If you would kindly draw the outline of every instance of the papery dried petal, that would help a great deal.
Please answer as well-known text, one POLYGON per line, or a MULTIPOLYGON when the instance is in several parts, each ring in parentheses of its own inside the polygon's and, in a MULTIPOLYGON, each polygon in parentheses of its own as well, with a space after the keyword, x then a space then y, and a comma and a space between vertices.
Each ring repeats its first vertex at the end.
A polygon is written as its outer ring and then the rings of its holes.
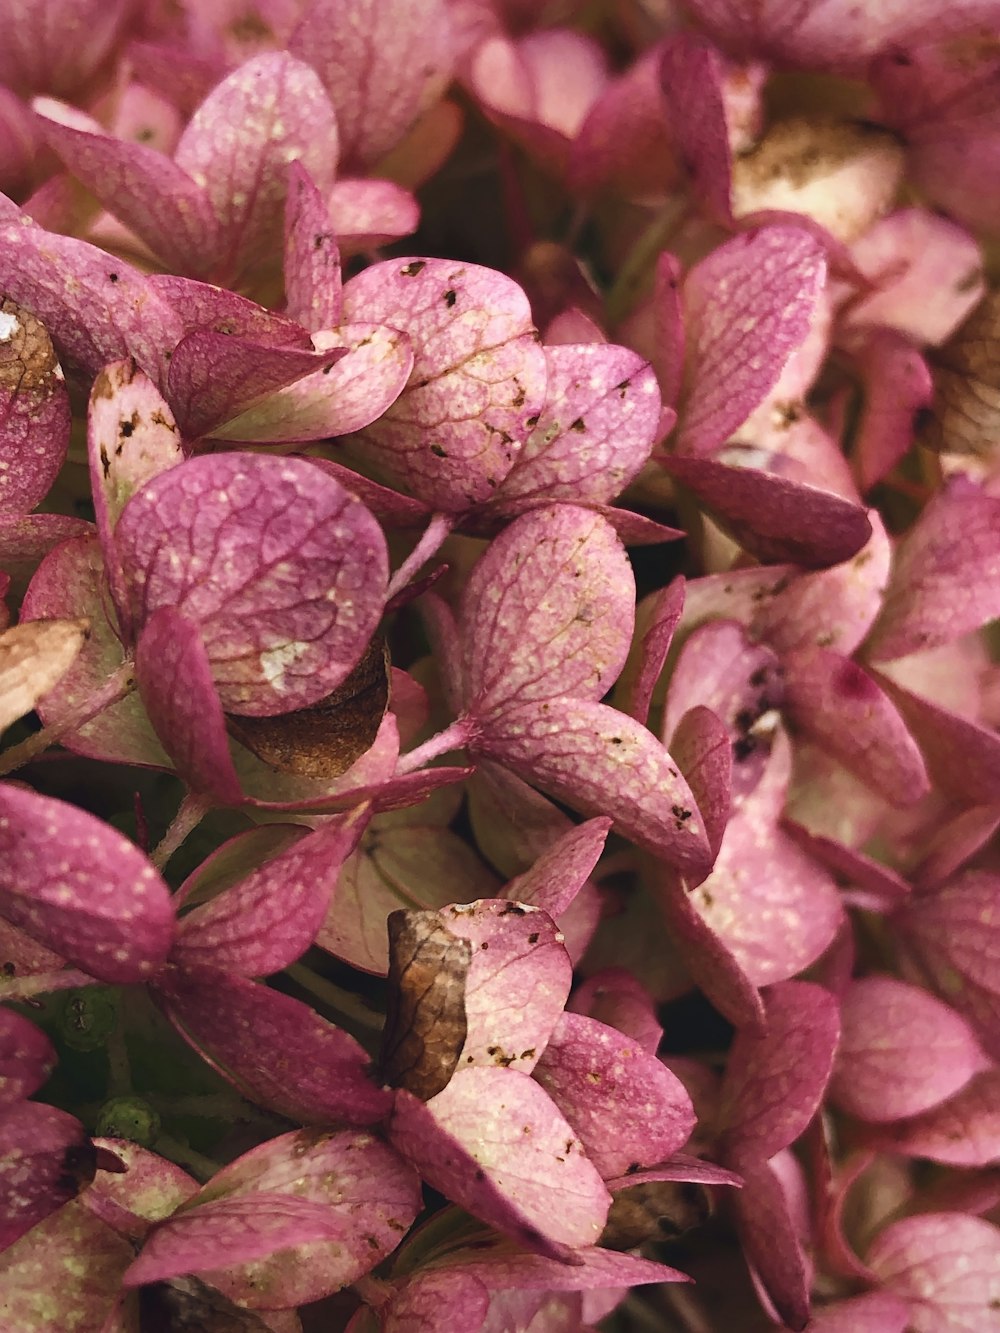
POLYGON ((578 1014, 564 1013, 556 1025, 535 1070, 535 1076, 578 1133, 588 1155, 605 1179, 661 1160, 683 1146, 695 1125, 690 1099, 678 1080, 663 1064, 613 1028, 578 1014))
POLYGON ((920 988, 887 977, 871 976, 856 980, 843 998, 841 1043, 831 1084, 831 1095, 838 1106, 864 1120, 877 1123, 902 1119, 922 1112, 942 1102, 966 1084, 983 1062, 983 1056, 967 1024, 949 1007, 920 988))
POLYGON ((521 288, 500 273, 474 265, 434 259, 404 259, 375 264, 351 280, 344 288, 344 320, 381 322, 409 335, 415 349, 415 361, 407 389, 362 437, 365 453, 383 472, 413 494, 442 509, 458 509, 488 499, 510 469, 544 403, 545 354, 535 340, 529 304, 521 288))
POLYGON ((588 511, 562 504, 533 511, 512 524, 492 542, 470 577, 463 594, 460 617, 466 634, 463 667, 466 707, 476 718, 484 720, 515 705, 567 695, 582 699, 598 699, 608 690, 624 664, 634 625, 633 576, 623 547, 607 523, 588 511))
POLYGON ((829 1079, 839 1035, 839 1021, 836 1001, 827 991, 811 983, 790 980, 769 988, 766 996, 767 1032, 761 1035, 739 1032, 731 1049, 725 1075, 721 1117, 731 1158, 736 1162, 746 1159, 766 1160, 796 1140, 815 1113, 829 1079))
POLYGON ((174 607, 200 628, 224 709, 256 716, 286 712, 318 702, 348 675, 368 642, 379 618, 387 573, 387 559, 382 531, 361 504, 308 462, 232 454, 195 458, 150 481, 124 508, 116 533, 136 620, 141 624, 161 606, 174 607), (180 531, 186 534, 186 554, 176 566, 166 556, 176 553, 180 531))
POLYGON ((207 1061, 253 1100, 300 1123, 372 1124, 385 1115, 392 1101, 368 1075, 369 1057, 354 1039, 320 1017, 309 1006, 259 984, 214 970, 192 968, 160 976, 156 991, 170 1019, 207 1061))
POLYGON ((89 623, 86 619, 66 620, 52 620, 21 623, 0 633, 0 732, 33 709, 67 672, 82 649, 89 635, 89 623))
POLYGON ((426 1104, 399 1090, 389 1132, 391 1143, 417 1166, 428 1183, 477 1217, 536 1252, 565 1260, 567 1248, 593 1244, 603 1228, 611 1198, 573 1131, 543 1090, 527 1075, 511 1069, 474 1067, 458 1071, 445 1089, 426 1104))
POLYGON ((912 1333, 964 1333, 993 1324, 1000 1295, 1000 1230, 981 1219, 957 1213, 931 1213, 906 1218, 891 1225, 878 1236, 868 1252, 868 1262, 888 1290, 909 1303, 912 1333))
POLYGON ((128 983, 148 977, 166 958, 174 933, 174 915, 167 886, 137 847, 108 825, 82 810, 7 783, 0 790, 0 909, 5 917, 102 981, 128 983), (47 862, 38 857, 38 847, 49 844, 55 857, 47 862))
POLYGON ((8 297, 0 301, 0 512, 27 513, 44 498, 59 472, 69 441, 70 420, 68 394, 47 329, 35 315, 8 297))

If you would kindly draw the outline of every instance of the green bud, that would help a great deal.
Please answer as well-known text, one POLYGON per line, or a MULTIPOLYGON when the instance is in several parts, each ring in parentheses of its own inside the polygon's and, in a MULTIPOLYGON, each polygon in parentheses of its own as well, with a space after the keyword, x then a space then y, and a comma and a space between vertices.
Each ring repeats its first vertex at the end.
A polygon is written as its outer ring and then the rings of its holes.
POLYGON ((149 1148, 157 1139, 161 1126, 160 1116, 148 1102, 138 1096, 124 1096, 110 1099, 99 1110, 94 1134, 99 1137, 122 1138, 149 1148))
POLYGON ((115 1024, 117 1016, 118 996, 116 990, 100 987, 66 990, 59 1014, 58 1031, 65 1044, 74 1050, 91 1051, 103 1047, 115 1024))

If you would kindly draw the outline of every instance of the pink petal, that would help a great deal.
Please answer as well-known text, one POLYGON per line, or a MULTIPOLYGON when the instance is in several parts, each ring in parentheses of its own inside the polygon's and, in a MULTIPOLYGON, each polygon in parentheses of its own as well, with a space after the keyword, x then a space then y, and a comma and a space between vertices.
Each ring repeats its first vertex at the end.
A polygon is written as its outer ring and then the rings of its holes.
POLYGON ((565 693, 581 699, 599 699, 609 688, 625 663, 634 623, 633 575, 623 548, 609 525, 592 513, 565 504, 532 511, 510 525, 491 544, 470 577, 463 594, 460 616, 466 635, 463 667, 466 708, 476 719, 492 719, 514 705, 550 699, 565 693))
POLYGON ((316 68, 336 109, 346 167, 353 170, 371 165, 391 149, 444 88, 451 74, 452 46, 448 8, 438 0, 352 0, 312 0, 288 42, 288 50, 316 68))
POLYGON ((1000 1230, 979 1218, 953 1213, 934 1213, 908 1217, 890 1226, 877 1237, 868 1254, 868 1262, 891 1293, 910 1303, 909 1328, 915 1333, 970 1333, 974 1330, 989 1328, 1000 1299, 1000 1230))
POLYGON ((916 803, 931 790, 921 752, 897 709, 869 673, 852 660, 830 650, 813 648, 789 652, 784 656, 787 716, 795 729, 821 747, 886 800, 900 806, 916 803))
POLYGON ((769 1159, 798 1138, 817 1109, 829 1078, 839 1035, 839 1019, 835 999, 821 987, 801 981, 786 981, 768 989, 766 1000, 767 1030, 761 1035, 739 1031, 729 1053, 724 1083, 722 1116, 731 1157, 736 1161, 769 1159))
MULTIPOLYGON (((239 1219, 255 1215, 255 1205, 263 1194, 279 1205, 307 1203, 322 1210, 340 1231, 339 1238, 285 1249, 262 1262, 210 1270, 205 1280, 242 1306, 265 1309, 284 1308, 315 1301, 357 1280, 382 1260, 399 1244, 421 1207, 417 1175, 389 1147, 368 1133, 303 1130, 268 1140, 221 1169, 176 1220, 227 1203, 232 1211, 231 1232, 220 1236, 222 1242, 238 1243, 239 1219)), ((212 1237, 206 1237, 206 1252, 212 1244, 212 1237)))
MULTIPOLYGON (((889 576, 892 548, 878 512, 872 508, 868 514, 873 533, 864 547, 849 560, 825 570, 787 578, 774 589, 773 596, 760 596, 750 622, 755 637, 761 638, 778 652, 812 646, 832 648, 848 657, 860 645, 879 612, 889 576)), ((689 586, 699 589, 707 581, 701 579, 689 586)))
POLYGON ((89 132, 43 117, 46 142, 63 160, 66 167, 110 212, 135 233, 166 266, 186 272, 210 275, 218 264, 222 243, 219 225, 206 192, 190 175, 155 148, 107 135, 89 132))
POLYGON ((168 1016, 208 1063, 255 1101, 299 1123, 371 1124, 384 1117, 391 1103, 389 1095, 378 1088, 368 1075, 369 1057, 354 1039, 320 1017, 305 1004, 252 981, 204 968, 162 975, 157 990, 168 1016))
POLYGON ((261 1192, 231 1198, 222 1197, 199 1204, 195 1201, 188 1209, 153 1230, 142 1251, 124 1275, 123 1286, 134 1287, 192 1273, 268 1259, 280 1251, 319 1242, 342 1242, 349 1236, 349 1224, 329 1208, 302 1198, 261 1192))
POLYGON ((567 1007, 569 1011, 584 1014, 616 1029, 632 1039, 647 1053, 655 1054, 662 1038, 663 1030, 657 1018, 651 997, 645 987, 624 968, 608 968, 587 978, 575 991, 567 1007))
POLYGON ((947 1100, 911 1119, 902 1121, 893 1126, 891 1143, 894 1150, 910 1155, 961 1167, 987 1167, 1000 1158, 1000 1069, 990 1068, 975 1074, 964 1087, 947 1100))
POLYGON ((61 469, 69 441, 70 420, 68 394, 48 333, 37 317, 8 297, 0 302, 0 511, 17 514, 29 512, 44 498, 61 469))
POLYGON ((763 1161, 750 1166, 740 1166, 745 1178, 744 1188, 733 1196, 733 1206, 745 1255, 786 1327, 801 1330, 806 1327, 810 1312, 809 1289, 810 1284, 806 1261, 783 1187, 770 1165, 763 1161))
POLYGON ((57 1062, 55 1051, 48 1039, 41 1031, 15 1011, 0 1008, 0 1107, 6 1107, 31 1096, 46 1080, 57 1062))
POLYGON ((518 1290, 584 1291, 602 1288, 636 1286, 665 1281, 689 1281, 686 1275, 666 1266, 644 1258, 589 1245, 574 1249, 571 1263, 514 1249, 508 1242, 502 1241, 491 1248, 481 1246, 474 1249, 452 1251, 448 1258, 448 1265, 465 1274, 477 1277, 492 1290, 518 1290))
POLYGON ((863 508, 835 494, 752 467, 731 466, 710 459, 667 456, 658 460, 670 474, 691 490, 721 527, 750 553, 765 561, 789 560, 811 567, 825 567, 852 558, 870 538, 872 528, 863 508))
POLYGON ((239 804, 243 798, 241 786, 230 753, 222 708, 212 677, 211 666, 198 627, 168 606, 156 610, 141 631, 135 657, 136 676, 139 693, 152 726, 191 791, 221 804, 239 804))
POLYGON ((877 661, 889 660, 950 641, 1000 615, 1000 547, 996 541, 1000 525, 1000 503, 960 476, 940 489, 897 547, 883 611, 866 644, 866 655, 877 661))
POLYGON ((185 336, 173 351, 168 380, 168 396, 185 435, 193 439, 213 432, 214 428, 226 425, 258 400, 316 371, 331 367, 343 353, 319 354, 287 347, 268 347, 232 335, 198 330, 185 336))
POLYGON ((712 221, 724 225, 731 221, 731 184, 732 162, 723 91, 725 69, 722 55, 705 38, 689 33, 671 34, 663 46, 660 69, 661 85, 667 107, 668 125, 678 156, 689 175, 692 191, 712 221))
POLYGON ((286 202, 284 242, 284 277, 287 314, 310 330, 328 329, 339 325, 342 302, 341 258, 326 202, 305 168, 296 160, 289 165, 288 195, 286 202))
POLYGON ((808 334, 825 279, 826 265, 823 250, 806 231, 797 228, 774 226, 738 236, 720 246, 690 272, 682 285, 690 368, 676 446, 677 452, 704 457, 713 452, 743 423, 777 383, 784 366, 808 334))
POLYGON ((306 329, 293 319, 268 309, 236 293, 214 285, 169 274, 152 274, 148 281, 157 295, 172 307, 182 322, 182 331, 177 337, 197 331, 209 331, 243 339, 263 347, 294 348, 305 351, 313 351, 313 344, 306 329))
POLYGON ((603 850, 612 822, 609 818, 594 818, 572 828, 554 842, 550 848, 539 856, 532 867, 508 882, 502 895, 511 901, 540 908, 552 918, 557 918, 570 907, 594 869, 603 850))
POLYGON ((864 380, 865 402, 854 445, 858 483, 862 492, 866 492, 879 481, 883 480, 904 457, 914 443, 919 412, 930 407, 933 399, 933 383, 929 367, 916 348, 903 338, 889 331, 878 329, 866 338, 857 348, 858 365, 864 380))
POLYGON ((614 1029, 577 1013, 562 1014, 535 1069, 535 1076, 577 1132, 590 1159, 606 1179, 663 1159, 684 1145, 696 1123, 691 1102, 679 1081, 660 1061, 614 1029))
POLYGON ((35 226, 16 225, 5 228, 0 236, 0 284, 10 298, 31 310, 44 325, 62 357, 93 375, 109 362, 133 356, 141 368, 158 382, 164 376, 167 354, 181 337, 181 320, 156 292, 151 280, 127 264, 82 241, 46 232, 35 226))
POLYGON ((334 480, 303 460, 220 454, 193 459, 150 481, 126 507, 115 530, 138 624, 162 606, 172 606, 200 627, 224 709, 266 717, 317 703, 349 674, 371 636, 379 617, 387 574, 385 540, 373 517, 334 480), (176 550, 180 532, 185 534, 185 559, 174 569, 164 553, 176 550))
POLYGON ((6 1108, 0 1115, 0 1250, 5 1249, 31 1228, 76 1195, 93 1174, 93 1155, 83 1127, 75 1118, 54 1107, 25 1101, 6 1108))
POLYGON ((528 1076, 511 1069, 475 1067, 457 1071, 444 1090, 425 1104, 404 1090, 398 1091, 389 1133, 392 1144, 418 1167, 426 1182, 475 1216, 541 1254, 565 1259, 566 1250, 594 1243, 604 1227, 611 1197, 568 1123, 539 1086, 528 1076))
POLYGON ((329 101, 314 71, 284 51, 262 54, 242 65, 214 88, 188 123, 175 152, 176 165, 204 189, 217 220, 225 244, 226 272, 235 275, 263 256, 278 239, 287 185, 287 163, 298 158, 322 191, 329 186, 336 168, 338 151, 337 124, 329 101))
POLYGON ((676 628, 683 610, 685 595, 685 581, 682 576, 678 576, 649 603, 648 612, 636 626, 643 632, 639 647, 639 664, 630 692, 631 698, 628 713, 643 725, 647 722, 655 688, 663 670, 676 628))
POLYGON ((707 840, 692 792, 664 747, 632 718, 602 704, 574 699, 564 699, 509 706, 501 716, 492 720, 490 733, 477 742, 477 749, 587 816, 604 815, 612 817, 621 833, 691 876, 703 875, 711 859, 707 840))
MULTIPOLYGON (((313 340, 318 348, 328 353, 328 360, 321 368, 266 396, 213 430, 213 438, 247 442, 280 443, 320 439, 362 429, 378 419, 402 393, 413 366, 414 352, 407 336, 384 325, 351 323, 331 332, 316 333, 313 340)), ((364 484, 357 483, 357 496, 379 513, 379 507, 367 496, 364 484)), ((369 481, 367 489, 380 492, 384 489, 369 481)), ((325 469, 336 475, 326 460, 322 460, 325 469)))
POLYGON ((671 740, 671 751, 697 799, 712 854, 718 856, 730 813, 733 759, 733 749, 726 726, 709 708, 699 705, 683 714, 671 740))
POLYGON ((171 960, 180 967, 204 965, 252 976, 268 975, 290 965, 313 943, 336 886, 342 863, 354 848, 369 818, 367 809, 328 820, 323 826, 264 864, 232 888, 191 912, 181 921, 171 960))
POLYGON ((669 1161, 648 1169, 633 1172, 621 1177, 609 1179, 605 1182, 614 1194, 628 1189, 633 1185, 662 1182, 688 1182, 742 1188, 743 1177, 736 1173, 685 1153, 679 1152, 672 1155, 669 1161))
POLYGON ((829 1305, 814 1309, 809 1327, 810 1333, 905 1333, 909 1323, 909 1306, 887 1292, 870 1292, 860 1296, 834 1302, 829 1305))
POLYGON ((490 1291, 477 1277, 446 1268, 441 1270, 418 1272, 400 1288, 387 1307, 379 1312, 381 1333, 434 1333, 440 1325, 441 1311, 447 1309, 449 1318, 466 1333, 476 1333, 482 1327, 490 1307, 490 1291))
MULTIPOLYGON (((22 619, 33 622, 72 615, 84 615, 90 622, 90 635, 70 668, 39 703, 39 716, 46 725, 58 723, 92 696, 124 662, 124 652, 117 626, 109 622, 101 544, 94 535, 66 540, 47 555, 35 573, 22 605, 22 619)), ((132 693, 75 732, 62 738, 63 745, 72 750, 99 759, 169 767, 170 761, 153 730, 137 694, 132 693)))
POLYGON ((165 959, 174 934, 174 915, 167 887, 139 849, 109 826, 84 811, 17 786, 5 785, 0 791, 0 857, 5 867, 0 909, 5 917, 98 979, 112 983, 131 983, 150 976, 165 959), (58 845, 58 857, 49 863, 39 859, 36 849, 43 844, 58 845))
POLYGON ((652 367, 629 349, 611 344, 591 344, 545 348, 549 382, 544 409, 498 492, 498 500, 542 498, 579 504, 588 501, 611 502, 640 471, 657 437, 660 414, 659 392, 652 367))
POLYGON ((441 914, 451 933, 471 944, 472 952, 465 984, 466 1039, 457 1061, 460 1069, 473 1065, 500 1066, 528 1074, 534 1069, 562 1013, 572 983, 572 967, 561 936, 546 912, 498 898, 444 908, 441 914))
POLYGON ((520 288, 503 275, 475 265, 432 259, 408 259, 374 264, 349 282, 344 289, 344 320, 382 322, 410 336, 416 354, 408 388, 361 439, 367 455, 387 477, 435 506, 451 510, 488 499, 510 469, 545 400, 545 355, 535 338, 528 301, 520 288))
POLYGON ((89 623, 84 619, 71 620, 25 621, 0 633, 0 732, 34 709, 67 672, 84 646, 89 633, 89 623))
POLYGON ((10 31, 0 55, 0 81, 24 95, 48 91, 56 95, 75 93, 89 80, 113 47, 129 14, 128 6, 121 0, 106 5, 88 0, 80 5, 53 4, 42 10, 20 11, 14 5, 5 5, 4 20, 10 31))
POLYGON ((952 1009, 922 989, 887 977, 872 976, 855 981, 844 997, 842 1008, 842 1038, 831 1086, 831 1097, 846 1111, 868 1122, 881 1123, 916 1115, 946 1100, 959 1090, 983 1064, 983 1056, 968 1026, 952 1009))
POLYGON ((787 819, 781 826, 800 847, 832 873, 840 876, 849 884, 855 886, 876 897, 887 909, 907 899, 911 891, 910 884, 891 868, 856 850, 825 836, 812 834, 805 827, 787 819))
POLYGON ((345 255, 364 254, 414 233, 420 224, 420 205, 412 193, 390 180, 372 179, 340 179, 333 185, 328 198, 329 213, 340 245, 345 255))

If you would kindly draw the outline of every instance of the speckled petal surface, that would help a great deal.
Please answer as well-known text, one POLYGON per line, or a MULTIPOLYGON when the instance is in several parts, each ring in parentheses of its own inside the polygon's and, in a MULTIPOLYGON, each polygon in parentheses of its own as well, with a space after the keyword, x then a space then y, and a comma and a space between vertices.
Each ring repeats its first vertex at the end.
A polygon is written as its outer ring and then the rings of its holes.
POLYGON ((868 1262, 888 1291, 909 1303, 912 1333, 970 1333, 993 1326, 1000 1294, 1000 1230, 983 1219, 958 1213, 929 1213, 895 1222, 878 1236, 868 1252, 868 1262))
POLYGON ((45 497, 61 468, 69 442, 70 416, 66 385, 49 336, 40 319, 8 297, 0 302, 0 513, 28 513, 45 497))
POLYGON ((310 330, 333 328, 340 322, 342 300, 341 259, 326 202, 307 171, 298 160, 289 165, 284 228, 284 281, 287 314, 310 330))
POLYGON ((30 1097, 44 1082, 55 1065, 56 1059, 55 1051, 46 1035, 32 1023, 14 1010, 0 1008, 0 1108, 30 1097))
POLYGON ((32 710, 68 671, 83 648, 89 633, 89 624, 86 619, 66 620, 55 619, 36 622, 27 621, 0 632, 0 732, 32 710))

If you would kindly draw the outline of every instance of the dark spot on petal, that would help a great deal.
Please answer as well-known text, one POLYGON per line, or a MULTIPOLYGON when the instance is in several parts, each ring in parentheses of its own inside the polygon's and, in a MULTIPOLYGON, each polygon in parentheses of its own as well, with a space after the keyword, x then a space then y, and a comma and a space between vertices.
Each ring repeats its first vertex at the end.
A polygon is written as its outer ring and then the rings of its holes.
POLYGON ((455 306, 457 299, 457 294, 454 289, 449 289, 444 294, 444 302, 448 308, 452 308, 455 306))
POLYGON ((123 437, 130 438, 134 432, 135 428, 135 422, 130 420, 128 421, 123 420, 120 424, 120 432, 123 437))
POLYGON ((536 944, 540 937, 540 932, 532 932, 528 937, 528 943, 532 945, 536 944))
POLYGON ((115 272, 111 272, 108 276, 110 281, 113 283, 117 283, 119 280, 119 275, 115 272))
POLYGON ((532 428, 537 425, 539 418, 538 414, 534 414, 526 419, 525 424, 528 428, 532 428))
POLYGON ((447 458, 448 456, 447 452, 439 445, 433 442, 429 447, 431 453, 438 458, 447 458))
POLYGON ((475 1179, 480 1182, 486 1180, 486 1173, 481 1168, 476 1170, 475 1175, 475 1179))
POLYGON ((100 447, 100 459, 103 472, 105 478, 109 477, 110 469, 110 460, 105 446, 102 444, 100 447))
POLYGON ((426 261, 420 260, 416 260, 404 266, 400 271, 400 276, 408 277, 418 275, 426 266, 426 261))
POLYGON ((672 806, 672 813, 677 820, 682 822, 692 818, 692 811, 676 804, 672 806))
POLYGON ((571 424, 569 428, 572 431, 579 433, 585 432, 586 428, 585 423, 583 419, 578 417, 571 424))

